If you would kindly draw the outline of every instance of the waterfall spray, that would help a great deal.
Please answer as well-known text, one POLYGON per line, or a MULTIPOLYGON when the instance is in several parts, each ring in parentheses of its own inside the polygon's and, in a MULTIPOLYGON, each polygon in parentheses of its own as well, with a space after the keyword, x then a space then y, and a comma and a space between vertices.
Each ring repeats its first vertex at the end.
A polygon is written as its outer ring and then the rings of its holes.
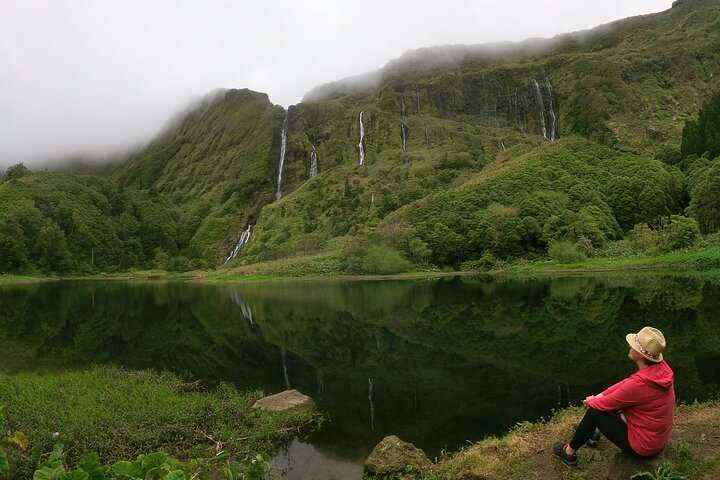
POLYGON ((317 176, 318 172, 317 152, 315 146, 311 144, 312 148, 312 151, 310 155, 310 178, 313 178, 317 176))
POLYGON ((227 264, 231 260, 235 259, 238 255, 242 247, 249 241, 252 227, 252 223, 249 223, 245 231, 243 231, 235 247, 226 260, 223 264, 227 264))
POLYGON ((551 131, 550 138, 553 142, 557 138, 556 131, 557 121, 556 114, 554 110, 554 106, 553 91, 550 79, 546 76, 546 85, 549 97, 549 103, 550 111, 549 111, 551 119, 551 131))
POLYGON ((363 120, 363 111, 361 111, 359 115, 359 126, 360 138, 358 146, 359 152, 359 162, 360 166, 365 166, 365 161, 364 140, 365 134, 363 120))
POLYGON ((277 200, 281 199, 282 195, 282 175, 285 158, 286 151, 287 137, 287 133, 289 110, 288 110, 284 119, 281 134, 281 149, 279 162, 278 175, 278 181, 276 197, 277 200))
POLYGON ((542 96, 539 85, 537 80, 533 79, 536 95, 536 99, 538 104, 539 110, 539 115, 542 133, 543 137, 548 138, 547 133, 546 125, 544 115, 544 104, 542 96))
POLYGON ((422 116, 422 114, 420 110, 420 100, 419 85, 417 84, 415 85, 416 89, 416 98, 417 108, 417 112, 419 116, 422 116))

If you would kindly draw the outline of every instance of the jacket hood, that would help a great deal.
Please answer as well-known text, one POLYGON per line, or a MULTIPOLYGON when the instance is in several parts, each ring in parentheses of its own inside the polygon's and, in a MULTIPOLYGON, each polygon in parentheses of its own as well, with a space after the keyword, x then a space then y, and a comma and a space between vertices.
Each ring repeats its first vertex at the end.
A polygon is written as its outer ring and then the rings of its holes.
POLYGON ((674 378, 674 373, 668 364, 664 361, 657 364, 647 367, 640 370, 634 374, 648 384, 657 388, 667 389, 673 386, 674 378))

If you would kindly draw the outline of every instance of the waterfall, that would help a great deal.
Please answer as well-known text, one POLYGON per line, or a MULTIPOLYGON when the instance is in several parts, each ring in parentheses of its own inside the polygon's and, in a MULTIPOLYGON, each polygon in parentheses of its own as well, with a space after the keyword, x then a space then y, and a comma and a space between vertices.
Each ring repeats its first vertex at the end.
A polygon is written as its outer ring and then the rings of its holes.
POLYGON ((235 259, 238 255, 242 247, 249 241, 252 227, 252 223, 248 223, 248 225, 245 231, 243 231, 235 247, 224 263, 225 265, 231 260, 235 259))
POLYGON ((375 200, 375 196, 374 193, 371 193, 371 205, 374 205, 375 200))
POLYGON ((368 377, 368 387, 369 391, 368 398, 370 405, 370 410, 371 430, 375 432, 374 426, 375 414, 375 410, 373 402, 373 394, 374 384, 372 379, 368 377))
POLYGON ((406 151, 407 141, 407 127, 403 122, 401 125, 401 129, 402 145, 403 151, 406 151))
POLYGON ((312 151, 310 155, 310 178, 313 178, 317 176, 318 172, 318 167, 316 147, 315 146, 311 144, 312 147, 312 151))
POLYGON ((544 104, 542 96, 539 85, 537 80, 533 79, 536 95, 536 99, 538 104, 539 110, 539 115, 542 133, 543 137, 547 138, 547 132, 544 115, 544 104))
POLYGON ((556 133, 557 121, 556 114, 554 110, 554 106, 553 91, 550 79, 546 76, 546 85, 549 97, 549 103, 550 111, 549 111, 551 119, 551 131, 550 138, 553 142, 557 137, 556 133))
POLYGON ((254 324, 253 315, 251 309, 242 299, 237 292, 231 292, 231 298, 234 304, 240 308, 242 313, 243 317, 248 320, 251 326, 255 325, 254 324))
POLYGON ((365 134, 363 120, 363 111, 361 111, 359 115, 359 124, 360 138, 358 146, 359 150, 359 166, 365 166, 365 161, 364 140, 365 134))
POLYGON ((404 95, 400 97, 401 105, 401 117, 403 120, 406 119, 406 108, 404 99, 404 95))
POLYGON ((429 148, 430 147, 429 136, 427 127, 427 123, 425 123, 424 126, 424 133, 426 146, 429 148))
POLYGON ((286 390, 290 390, 291 386, 290 385, 287 368, 286 357, 286 349, 282 348, 280 349, 281 353, 283 372, 285 382, 286 390))
POLYGON ((279 161, 278 182, 276 197, 277 200, 281 199, 282 195, 282 175, 285 158, 287 141, 287 133, 289 110, 288 110, 284 119, 281 134, 281 148, 279 161))
POLYGON ((501 145, 503 150, 507 149, 506 148, 504 144, 504 141, 501 141, 501 145))
POLYGON ((420 100, 419 85, 417 84, 415 85, 416 89, 416 96, 417 108, 417 112, 419 116, 422 116, 422 114, 420 110, 420 100))

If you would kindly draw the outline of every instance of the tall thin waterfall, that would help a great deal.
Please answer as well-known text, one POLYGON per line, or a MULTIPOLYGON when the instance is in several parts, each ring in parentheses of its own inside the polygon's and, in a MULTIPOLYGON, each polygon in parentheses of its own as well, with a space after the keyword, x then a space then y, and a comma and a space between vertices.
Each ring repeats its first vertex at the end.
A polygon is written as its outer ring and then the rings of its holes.
POLYGON ((407 126, 403 123, 402 122, 400 130, 401 128, 402 145, 403 151, 407 151, 407 126))
POLYGON ((315 146, 311 144, 312 148, 312 151, 310 155, 310 178, 315 178, 318 174, 318 170, 317 153, 316 148, 315 146))
POLYGON ((363 120, 363 111, 361 111, 359 115, 359 124, 360 138, 358 146, 359 152, 359 166, 365 166, 365 161, 364 140, 365 134, 363 120))
POLYGON ((290 385, 288 374, 286 359, 286 350, 283 348, 281 348, 281 353, 283 372, 286 388, 286 390, 290 390, 291 386, 290 385))
POLYGON ((277 200, 281 199, 282 195, 282 175, 285 158, 287 141, 287 134, 288 120, 289 110, 288 110, 284 119, 281 134, 281 147, 279 163, 278 174, 278 183, 276 197, 277 200))
POLYGON ((539 85, 537 80, 533 79, 539 111, 539 115, 542 133, 545 138, 547 138, 547 132, 545 120, 544 115, 544 104, 542 96, 539 85))
POLYGON ((368 398, 370 405, 370 414, 371 426, 371 430, 374 431, 375 409, 373 402, 373 395, 374 383, 372 378, 368 378, 368 387, 369 391, 368 398))
POLYGON ((404 96, 402 96, 400 97, 401 103, 401 117, 403 120, 406 119, 406 107, 405 105, 404 96))
POLYGON ((546 85, 549 97, 549 102, 551 122, 551 130, 550 139, 554 141, 557 137, 556 133, 557 125, 557 121, 556 114, 554 110, 554 99, 552 86, 549 78, 546 76, 546 85))
POLYGON ((422 116, 422 114, 420 110, 420 98, 419 85, 417 84, 415 85, 416 89, 416 96, 417 110, 417 114, 420 116, 422 116))
POLYGON ((235 259, 239 253, 242 247, 249 241, 251 233, 252 227, 252 223, 248 223, 248 225, 245 231, 243 231, 235 247, 224 263, 225 265, 231 260, 235 259))

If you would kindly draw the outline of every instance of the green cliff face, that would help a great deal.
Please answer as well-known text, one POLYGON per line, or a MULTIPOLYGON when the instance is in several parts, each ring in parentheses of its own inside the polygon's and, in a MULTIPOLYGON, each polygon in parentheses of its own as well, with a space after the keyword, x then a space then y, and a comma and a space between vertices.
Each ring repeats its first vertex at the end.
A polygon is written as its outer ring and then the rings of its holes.
MULTIPOLYGON (((243 89, 214 92, 143 150, 134 154, 110 176, 121 191, 145 191, 152 201, 167 205, 176 217, 167 229, 174 245, 140 244, 147 262, 157 247, 165 254, 203 260, 212 265, 222 265, 250 224, 250 239, 233 262, 243 264, 321 252, 357 262, 371 245, 383 244, 410 259, 451 266, 488 255, 509 257, 543 255, 551 241, 585 239, 595 246, 621 237, 638 223, 659 223, 657 218, 683 213, 694 190, 687 187, 690 161, 667 161, 680 146, 683 130, 720 85, 720 4, 712 0, 681 0, 666 12, 630 18, 582 32, 520 42, 478 46, 432 47, 409 52, 375 72, 323 85, 308 93, 303 102, 287 109, 272 105, 266 95, 243 89), (283 168, 279 170, 284 137, 286 141, 283 168)), ((714 222, 702 221, 703 231, 710 231, 714 222)), ((52 220, 69 236, 59 219, 52 220)), ((711 167, 708 157, 701 171, 711 167)))

